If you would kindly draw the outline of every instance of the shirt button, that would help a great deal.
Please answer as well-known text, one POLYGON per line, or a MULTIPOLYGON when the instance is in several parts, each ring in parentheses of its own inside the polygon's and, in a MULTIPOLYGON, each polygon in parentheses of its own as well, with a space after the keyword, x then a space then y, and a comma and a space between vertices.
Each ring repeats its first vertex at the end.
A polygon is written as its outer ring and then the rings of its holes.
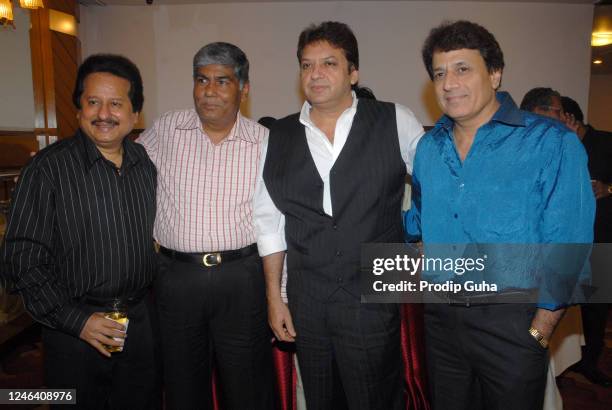
POLYGON ((459 185, 459 188, 463 189, 465 185, 466 184, 462 183, 459 185))

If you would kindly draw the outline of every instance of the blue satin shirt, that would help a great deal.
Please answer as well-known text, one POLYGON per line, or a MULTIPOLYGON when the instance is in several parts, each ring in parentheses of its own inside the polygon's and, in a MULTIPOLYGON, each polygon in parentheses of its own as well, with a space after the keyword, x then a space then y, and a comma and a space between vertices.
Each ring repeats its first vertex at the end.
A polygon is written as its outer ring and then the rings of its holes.
MULTIPOLYGON (((572 244, 577 243, 588 244, 592 243, 595 205, 587 164, 587 155, 577 136, 558 121, 520 110, 507 92, 497 92, 500 107, 490 121, 479 128, 470 150, 462 164, 453 141, 453 120, 444 115, 422 139, 417 147, 412 178, 412 207, 403 217, 408 241, 421 240, 425 243, 549 244, 553 243, 572 244)), ((513 283, 514 279, 506 277, 506 286, 511 287, 531 286, 523 282, 513 283)), ((541 307, 553 309, 562 304, 543 303, 541 307)))

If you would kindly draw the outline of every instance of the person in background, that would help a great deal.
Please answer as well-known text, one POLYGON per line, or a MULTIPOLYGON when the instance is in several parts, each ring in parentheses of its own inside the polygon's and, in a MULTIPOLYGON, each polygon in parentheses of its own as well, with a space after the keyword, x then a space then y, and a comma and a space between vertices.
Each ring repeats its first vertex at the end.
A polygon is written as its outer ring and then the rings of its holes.
POLYGON ((561 121, 565 120, 563 109, 561 102, 561 96, 559 92, 550 88, 544 87, 537 87, 528 91, 523 98, 520 105, 520 109, 531 112, 561 121))
MULTIPOLYGON (((601 131, 585 123, 583 113, 578 103, 569 97, 563 96, 561 102, 570 128, 574 128, 588 155, 588 165, 593 191, 596 198, 596 212, 594 230, 594 243, 612 243, 612 132, 601 131)), ((585 376, 590 382, 606 387, 612 386, 612 379, 598 368, 598 362, 604 346, 605 332, 609 309, 609 303, 593 303, 581 305, 582 318, 585 340, 586 344, 582 348, 582 360, 570 368, 585 376)), ((601 273, 609 276, 609 272, 601 273)))

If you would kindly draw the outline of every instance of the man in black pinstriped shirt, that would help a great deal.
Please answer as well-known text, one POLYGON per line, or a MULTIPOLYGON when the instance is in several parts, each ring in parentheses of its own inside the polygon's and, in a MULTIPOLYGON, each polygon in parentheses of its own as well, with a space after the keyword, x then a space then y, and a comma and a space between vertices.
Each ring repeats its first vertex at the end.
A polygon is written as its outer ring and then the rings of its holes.
POLYGON ((80 66, 73 96, 80 127, 75 136, 52 145, 38 153, 23 170, 13 196, 5 240, 0 252, 3 278, 13 290, 21 294, 26 308, 35 319, 43 324, 43 342, 45 349, 45 385, 50 388, 76 388, 77 408, 89 409, 110 408, 149 409, 157 406, 157 361, 155 357, 155 340, 146 292, 155 275, 155 260, 152 235, 155 209, 156 170, 143 147, 125 138, 132 130, 143 104, 142 81, 137 67, 125 57, 114 55, 93 55, 80 66), (118 298, 127 308, 130 332, 122 325, 104 317, 110 301, 118 298), (122 351, 110 354, 104 346, 122 346, 122 351))

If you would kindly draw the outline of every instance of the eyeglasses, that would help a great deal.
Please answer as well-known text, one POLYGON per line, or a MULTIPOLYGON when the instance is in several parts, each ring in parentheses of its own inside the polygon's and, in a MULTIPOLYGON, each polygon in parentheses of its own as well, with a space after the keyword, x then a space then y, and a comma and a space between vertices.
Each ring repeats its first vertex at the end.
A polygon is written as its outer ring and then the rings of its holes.
POLYGON ((556 113, 561 114, 562 110, 562 108, 546 105, 539 106, 539 108, 540 108, 547 111, 552 111, 556 113))

